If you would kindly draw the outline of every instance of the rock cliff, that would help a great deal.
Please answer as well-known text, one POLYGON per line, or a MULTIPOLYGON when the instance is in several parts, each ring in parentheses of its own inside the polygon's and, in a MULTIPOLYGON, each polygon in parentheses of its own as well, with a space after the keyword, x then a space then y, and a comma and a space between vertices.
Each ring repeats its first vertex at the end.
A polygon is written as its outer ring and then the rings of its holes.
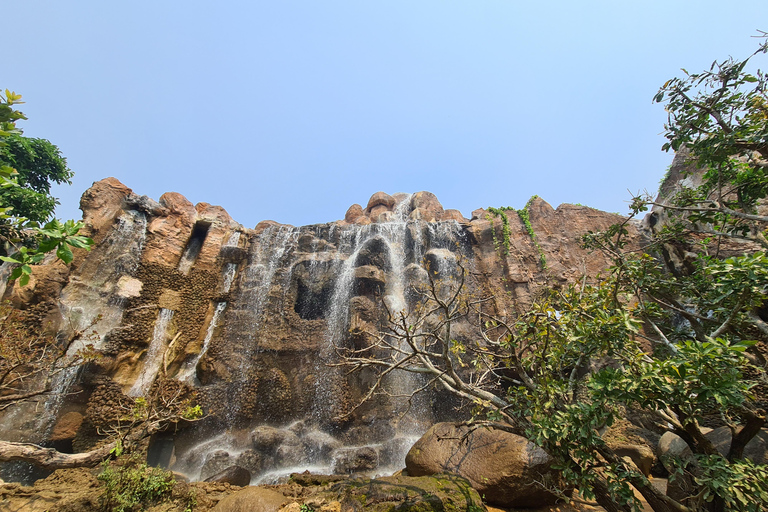
MULTIPOLYGON (((484 297, 495 314, 507 317, 526 307, 546 283, 557 286, 594 276, 609 264, 603 256, 580 248, 580 236, 588 231, 603 230, 621 217, 574 204, 555 209, 538 197, 527 206, 529 225, 513 210, 494 213, 479 208, 467 220, 456 210, 445 209, 431 192, 390 195, 377 191, 364 206, 353 204, 339 222, 298 227, 266 221, 251 229, 236 223, 222 208, 203 203, 193 205, 178 193, 166 193, 156 201, 136 194, 112 177, 95 183, 80 200, 87 232, 97 243, 91 252, 79 251, 70 267, 57 263, 36 267, 28 287, 9 286, 3 296, 28 314, 37 329, 63 340, 78 339, 73 348, 92 342, 103 357, 56 377, 57 396, 37 406, 44 414, 26 414, 10 408, 0 418, 0 430, 4 439, 46 442, 70 449, 84 449, 99 441, 99 426, 121 400, 146 395, 160 374, 192 387, 208 416, 203 422, 154 438, 152 451, 192 479, 203 479, 234 463, 248 469, 257 481, 267 482, 296 468, 352 473, 402 467, 406 450, 433 422, 460 418, 455 400, 434 390, 412 403, 388 395, 360 404, 372 377, 364 372, 350 376, 334 366, 337 346, 365 347, 367 335, 386 326, 388 312, 412 307, 414 286, 426 281, 428 271, 444 277, 455 275, 460 265, 468 270, 467 292, 484 297)), ((394 376, 388 384, 395 394, 406 395, 426 383, 412 377, 394 376)), ((479 337, 476 324, 468 320, 454 331, 467 341, 479 337)), ((640 229, 632 226, 632 238, 641 240, 640 229)))

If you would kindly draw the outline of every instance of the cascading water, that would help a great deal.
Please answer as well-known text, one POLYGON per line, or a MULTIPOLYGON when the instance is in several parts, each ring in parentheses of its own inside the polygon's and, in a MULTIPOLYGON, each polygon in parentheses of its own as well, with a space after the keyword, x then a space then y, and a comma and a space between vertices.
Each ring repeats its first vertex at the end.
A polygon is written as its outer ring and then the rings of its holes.
POLYGON ((67 327, 74 332, 88 333, 87 337, 80 336, 71 344, 63 361, 64 367, 59 370, 52 382, 52 392, 45 404, 46 413, 38 416, 48 424, 39 426, 38 431, 48 434, 63 400, 76 380, 80 367, 69 362, 90 343, 97 349, 102 349, 107 335, 121 324, 126 301, 130 292, 125 285, 135 273, 138 267, 145 240, 147 221, 144 213, 129 209, 121 215, 101 245, 103 257, 87 257, 77 274, 70 277, 69 284, 63 289, 60 304, 62 316, 67 327))
MULTIPOLYGON (((462 227, 455 221, 429 222, 410 218, 410 196, 401 197, 393 210, 379 217, 380 222, 363 225, 336 224, 301 228, 274 225, 267 228, 251 242, 247 263, 239 274, 237 290, 220 321, 215 314, 206 334, 207 341, 219 321, 225 326, 228 344, 234 348, 227 351, 231 378, 227 392, 232 398, 224 414, 227 430, 181 450, 176 469, 202 479, 211 472, 218 457, 235 464, 248 459, 249 434, 244 434, 237 429, 270 428, 281 433, 270 436, 283 438, 276 452, 269 452, 270 464, 251 469, 254 483, 274 483, 291 471, 343 472, 350 455, 360 451, 373 451, 379 464, 370 471, 380 473, 402 467, 406 452, 431 421, 432 413, 429 397, 417 397, 407 406, 404 400, 391 400, 388 406, 399 417, 389 434, 354 434, 352 439, 334 419, 341 409, 338 393, 347 378, 340 370, 328 365, 337 361, 335 348, 349 344, 351 304, 359 293, 368 293, 372 305, 380 310, 383 303, 391 312, 408 311, 409 288, 417 284, 412 280, 424 275, 426 262, 431 260, 439 273, 444 274, 454 265, 448 254, 461 245, 462 227), (287 376, 298 371, 314 384, 305 417, 290 426, 260 416, 260 423, 248 423, 248 416, 239 415, 243 394, 256 364, 261 364, 265 349, 260 345, 274 322, 285 322, 288 306, 281 304, 289 297, 296 298, 296 311, 305 319, 324 319, 325 331, 316 353, 307 366, 299 368, 282 368, 287 376), (374 275, 375 291, 361 291, 361 274, 374 275), (300 302, 300 298, 323 307, 320 313, 300 302), (280 312, 280 317, 264 316, 280 312), (210 468, 201 474, 201 467, 210 468)), ((392 395, 409 395, 425 384, 420 377, 412 374, 399 374, 388 382, 392 395)), ((235 270, 227 264, 223 269, 223 283, 228 283, 235 270)))
MULTIPOLYGON (((295 248, 300 231, 293 226, 267 226, 252 244, 247 267, 240 273, 239 294, 234 301, 240 306, 228 309, 230 315, 236 317, 233 321, 233 336, 243 348, 235 354, 238 359, 234 366, 235 380, 239 383, 232 392, 238 393, 245 383, 253 354, 256 350, 258 332, 261 327, 264 310, 269 300, 271 290, 278 277, 279 270, 286 266, 280 264, 290 253, 295 248)), ((241 400, 234 400, 226 413, 230 421, 240 412, 241 400)), ((284 281, 291 276, 282 276, 284 281)), ((292 267, 288 266, 289 272, 292 267)))
POLYGON ((215 330, 219 323, 222 314, 228 303, 223 301, 217 303, 211 320, 206 331, 206 334, 199 353, 190 361, 185 364, 178 373, 177 379, 192 385, 201 385, 195 374, 198 363, 207 352, 215 330))
POLYGON ((149 390, 161 368, 163 361, 163 357, 168 341, 167 336, 170 324, 174 314, 173 310, 162 308, 159 313, 154 327, 153 336, 146 353, 144 359, 141 372, 127 394, 136 397, 145 395, 149 390))

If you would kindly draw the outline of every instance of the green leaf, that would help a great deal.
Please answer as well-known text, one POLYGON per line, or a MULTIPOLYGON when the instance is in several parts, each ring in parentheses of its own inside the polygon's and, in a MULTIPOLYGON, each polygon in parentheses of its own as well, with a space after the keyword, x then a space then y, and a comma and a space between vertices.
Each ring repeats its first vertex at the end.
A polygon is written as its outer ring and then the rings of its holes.
POLYGON ((57 257, 67 264, 71 263, 73 259, 73 254, 71 250, 68 246, 62 243, 59 246, 56 253, 57 257))

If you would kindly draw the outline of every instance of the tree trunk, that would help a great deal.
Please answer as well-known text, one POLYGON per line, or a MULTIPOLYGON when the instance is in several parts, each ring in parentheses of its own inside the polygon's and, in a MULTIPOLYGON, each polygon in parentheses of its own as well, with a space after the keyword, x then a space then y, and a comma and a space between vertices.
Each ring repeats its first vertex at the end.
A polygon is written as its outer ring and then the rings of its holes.
POLYGON ((115 446, 117 442, 112 442, 106 445, 88 452, 73 454, 62 453, 54 449, 41 447, 37 445, 25 443, 16 443, 0 441, 0 462, 15 461, 23 461, 51 470, 80 467, 94 467, 110 456, 111 451, 115 446))

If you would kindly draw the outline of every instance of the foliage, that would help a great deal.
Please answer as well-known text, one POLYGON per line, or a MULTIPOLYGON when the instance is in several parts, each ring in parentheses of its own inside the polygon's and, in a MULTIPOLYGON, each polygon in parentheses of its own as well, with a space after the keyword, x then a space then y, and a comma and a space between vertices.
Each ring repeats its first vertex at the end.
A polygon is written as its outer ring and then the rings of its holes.
POLYGON ((159 468, 149 467, 136 456, 124 458, 117 466, 107 461, 103 462, 103 470, 97 477, 104 487, 104 492, 101 498, 101 506, 104 511, 117 512, 130 512, 140 510, 144 510, 149 506, 167 500, 171 497, 171 492, 176 482, 172 473, 159 468))
POLYGON ((540 265, 543 270, 547 269, 546 257, 538 241, 536 234, 530 221, 530 216, 529 209, 532 202, 539 197, 535 194, 527 202, 523 209, 517 210, 510 206, 500 208, 492 207, 487 207, 488 213, 486 217, 489 222, 490 221, 494 245, 497 252, 502 253, 500 247, 504 246, 503 255, 508 255, 511 247, 510 230, 509 220, 506 214, 509 210, 517 213, 533 243, 539 255, 539 261, 540 265), (502 238, 501 243, 498 239, 493 225, 494 219, 491 214, 501 219, 502 223, 502 238))
POLYGON ((13 106, 22 103, 20 95, 6 89, 4 96, 0 93, 0 246, 0 260, 18 265, 10 275, 11 280, 19 279, 19 283, 24 287, 29 281, 33 265, 41 262, 46 254, 55 250, 56 257, 69 264, 73 257, 72 248, 90 249, 93 243, 91 239, 78 234, 83 226, 82 222, 50 220, 42 227, 38 224, 49 219, 57 202, 49 193, 51 182, 68 183, 72 175, 58 149, 48 141, 40 139, 29 139, 21 136, 21 131, 15 126, 15 122, 27 118, 13 106))
MULTIPOLYGON (((732 246, 729 258, 720 251, 723 238, 768 245, 764 239, 768 221, 757 209, 767 196, 768 120, 764 74, 746 74, 747 61, 728 59, 705 72, 668 81, 654 100, 668 99, 667 149, 679 150, 704 170, 701 187, 683 190, 669 203, 656 203, 643 195, 633 198, 630 217, 600 233, 590 233, 583 239, 586 247, 606 253, 613 263, 604 276, 544 293, 526 313, 502 318, 489 308, 492 301, 468 296, 464 284, 467 273, 461 266, 461 277, 437 281, 430 273, 428 286, 416 291, 422 302, 410 312, 395 315, 372 347, 344 352, 346 365, 380 372, 373 388, 380 387, 386 374, 400 369, 428 375, 432 382, 476 405, 474 422, 523 435, 547 450, 567 481, 608 510, 640 510, 633 488, 657 511, 760 510, 768 507, 766 466, 743 460, 744 447, 766 423, 766 367, 753 348, 768 341, 768 322, 764 315, 768 297, 768 256, 751 245, 732 246), (640 471, 617 455, 600 434, 629 409, 640 410, 657 419, 657 426, 679 435, 695 455, 689 464, 679 460, 673 475, 690 479, 693 493, 679 502, 658 492, 640 471), (639 251, 627 244, 632 219, 655 205, 669 214, 656 228, 652 240, 639 251), (729 427, 733 435, 726 453, 720 454, 701 428, 705 418, 729 427), (478 338, 470 342, 455 339, 452 326, 474 318, 482 319, 478 338)), ((507 209, 491 209, 489 213, 505 218, 507 209)), ((764 43, 754 56, 768 51, 764 43)))
POLYGON ((44 222, 50 218, 58 201, 50 195, 51 183, 64 183, 71 184, 70 180, 73 174, 66 164, 66 160, 62 157, 58 148, 45 139, 28 138, 15 134, 6 138, 4 146, 0 148, 0 165, 6 165, 16 170, 16 182, 19 186, 0 190, 0 203, 13 207, 14 215, 27 218, 36 222, 44 222))
MULTIPOLYGON (((757 206, 768 194, 768 98, 766 94, 767 76, 759 70, 754 73, 747 72, 752 59, 768 53, 768 41, 764 41, 751 57, 740 61, 730 58, 721 62, 715 61, 709 70, 691 74, 684 70, 685 77, 669 79, 654 97, 655 102, 665 102, 669 120, 665 126, 665 135, 668 140, 661 149, 689 152, 691 163, 704 170, 703 183, 698 187, 684 189, 668 202, 660 205, 669 213, 686 214, 685 221, 692 224, 694 230, 722 237, 753 240, 768 250, 768 244, 764 232, 768 217, 759 213, 757 206)), ((655 204, 651 197, 643 197, 642 203, 655 204)))

